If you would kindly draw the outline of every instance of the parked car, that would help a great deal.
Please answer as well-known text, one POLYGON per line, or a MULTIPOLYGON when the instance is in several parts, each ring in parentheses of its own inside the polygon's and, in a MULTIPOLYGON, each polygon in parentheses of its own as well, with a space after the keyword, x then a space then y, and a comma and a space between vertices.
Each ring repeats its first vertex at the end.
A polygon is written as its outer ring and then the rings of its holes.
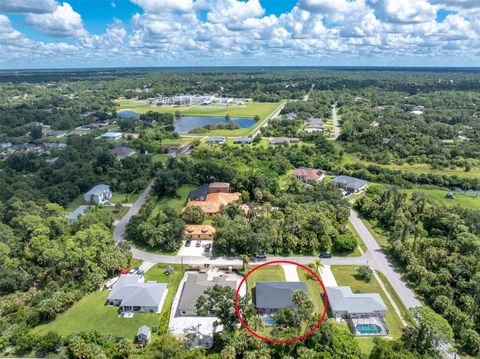
POLYGON ((205 248, 205 252, 210 252, 211 246, 211 244, 209 243, 207 244, 206 244, 205 248))
POLYGON ((259 259, 267 259, 267 254, 265 252, 261 252, 261 253, 256 254, 256 258, 259 259))
POLYGON ((196 243, 196 247, 201 247, 201 240, 197 240, 196 243))
POLYGON ((139 269, 136 273, 138 275, 142 275, 142 277, 145 273, 144 270, 139 269))
POLYGON ((324 253, 320 254, 319 258, 328 259, 328 258, 332 258, 332 255, 329 253, 324 253))
POLYGON ((191 245, 191 241, 189 238, 187 241, 186 239, 185 246, 185 247, 189 247, 191 245))
POLYGON ((344 194, 345 197, 347 197, 351 195, 353 193, 349 191, 346 191, 344 194))

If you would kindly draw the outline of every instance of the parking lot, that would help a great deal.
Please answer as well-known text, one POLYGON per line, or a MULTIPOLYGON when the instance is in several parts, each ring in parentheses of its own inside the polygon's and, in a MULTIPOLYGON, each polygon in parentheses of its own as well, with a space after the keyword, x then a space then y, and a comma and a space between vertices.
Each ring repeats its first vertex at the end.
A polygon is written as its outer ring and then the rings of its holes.
POLYGON ((211 256, 211 253, 212 249, 211 247, 209 252, 205 252, 205 246, 209 243, 212 248, 213 244, 213 241, 209 241, 205 240, 201 241, 201 243, 200 248, 196 246, 197 241, 193 240, 192 240, 189 247, 185 246, 186 241, 184 241, 178 253, 179 256, 189 256, 206 257, 211 256))

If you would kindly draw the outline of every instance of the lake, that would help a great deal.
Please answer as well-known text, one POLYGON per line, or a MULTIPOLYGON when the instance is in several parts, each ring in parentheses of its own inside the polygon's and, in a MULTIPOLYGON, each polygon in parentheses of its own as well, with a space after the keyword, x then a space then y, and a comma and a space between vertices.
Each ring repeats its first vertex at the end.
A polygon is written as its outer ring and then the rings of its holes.
MULTIPOLYGON (((229 122, 223 117, 199 116, 183 116, 175 122, 175 131, 181 133, 189 132, 191 130, 195 128, 202 127, 208 124, 225 123, 229 122)), ((231 121, 239 124, 240 128, 249 128, 253 126, 256 122, 254 118, 231 118, 230 122, 231 121)), ((125 111, 117 113, 117 117, 124 118, 138 118, 139 114, 132 111, 125 111)))

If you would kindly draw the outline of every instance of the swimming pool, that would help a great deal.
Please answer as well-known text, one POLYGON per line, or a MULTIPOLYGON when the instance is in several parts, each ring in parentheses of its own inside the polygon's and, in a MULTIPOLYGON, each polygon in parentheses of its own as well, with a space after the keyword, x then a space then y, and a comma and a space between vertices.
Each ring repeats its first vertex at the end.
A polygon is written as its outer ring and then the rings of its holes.
POLYGON ((380 334, 382 331, 381 327, 375 324, 359 324, 356 326, 356 330, 358 333, 365 334, 380 334))
POLYGON ((272 325, 276 324, 276 322, 273 316, 268 315, 263 318, 265 323, 268 325, 272 325))

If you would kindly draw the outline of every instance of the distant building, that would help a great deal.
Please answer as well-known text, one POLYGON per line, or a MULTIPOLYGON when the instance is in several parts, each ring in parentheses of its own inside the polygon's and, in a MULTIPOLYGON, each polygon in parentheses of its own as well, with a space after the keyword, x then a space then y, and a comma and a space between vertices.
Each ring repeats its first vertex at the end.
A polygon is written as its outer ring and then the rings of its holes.
POLYGON ((10 142, 9 142, 0 142, 0 149, 7 149, 13 146, 12 145, 10 142))
POLYGON ((214 183, 204 184, 189 193, 187 201, 195 200, 200 201, 205 201, 209 193, 230 193, 230 184, 225 182, 212 182, 214 183))
POLYGON ((338 287, 327 287, 326 290, 328 298, 328 304, 334 318, 347 320, 351 329, 356 336, 364 336, 388 335, 388 328, 384 320, 384 315, 389 311, 379 293, 353 293, 350 287, 346 286, 340 286, 338 287))
POLYGON ((233 280, 228 280, 227 278, 218 276, 211 278, 205 273, 198 273, 188 273, 181 292, 179 303, 177 309, 176 316, 197 316, 196 304, 199 297, 203 295, 206 289, 213 287, 215 285, 227 286, 236 289, 237 286, 237 282, 233 280))
POLYGON ((85 205, 81 205, 76 209, 74 211, 67 214, 67 218, 69 219, 71 223, 76 223, 78 220, 78 218, 86 213, 87 213, 89 206, 85 205))
POLYGON ((278 137, 277 137, 270 139, 270 144, 273 145, 288 145, 292 143, 298 143, 300 140, 297 138, 278 137))
POLYGON ((284 116, 289 120, 294 120, 298 117, 297 114, 292 112, 293 113, 289 113, 284 116))
POLYGON ((358 193, 364 190, 365 190, 368 185, 366 181, 356 178, 348 176, 341 175, 341 176, 336 177, 332 182, 343 188, 347 191, 354 193, 358 193))
POLYGON ((122 133, 114 132, 106 132, 100 136, 101 139, 110 140, 115 140, 113 141, 119 140, 123 137, 122 133))
POLYGON ((216 228, 210 225, 186 225, 185 228, 184 235, 186 239, 195 240, 213 240, 216 232, 216 228))
POLYGON ((212 136, 207 138, 207 144, 215 144, 222 145, 226 143, 226 137, 218 136, 212 136))
POLYGON ((62 149, 60 150, 67 148, 67 144, 66 143, 56 142, 47 142, 42 145, 47 149, 49 150, 54 149, 62 149))
POLYGON ((46 136, 52 137, 59 138, 63 137, 67 135, 67 131, 57 130, 51 130, 46 133, 46 136))
POLYGON ((234 144, 251 144, 252 142, 252 138, 245 136, 239 136, 234 138, 234 144))
POLYGON ((131 148, 122 146, 118 146, 114 148, 113 147, 112 151, 115 155, 117 159, 118 160, 122 160, 131 156, 134 154, 135 154, 135 150, 131 148))
POLYGON ((294 308, 298 307, 292 301, 293 294, 298 291, 303 291, 308 297, 308 290, 306 284, 303 282, 256 282, 255 287, 255 303, 258 314, 262 315, 274 313, 280 309, 289 308, 294 308))
POLYGON ((90 203, 92 201, 96 204, 104 204, 108 202, 112 196, 112 192, 111 191, 110 186, 109 186, 105 184, 100 184, 96 186, 95 186, 84 195, 84 199, 85 201, 90 203))
POLYGON ((298 168, 292 172, 292 175, 306 182, 309 182, 320 181, 324 178, 325 174, 325 172, 319 169, 309 168, 298 168))
POLYGON ((160 313, 164 303, 167 292, 167 284, 153 281, 144 282, 144 278, 142 275, 132 274, 128 274, 126 275, 121 275, 119 279, 115 284, 113 289, 107 297, 109 305, 119 306, 123 312, 139 312, 160 313))

